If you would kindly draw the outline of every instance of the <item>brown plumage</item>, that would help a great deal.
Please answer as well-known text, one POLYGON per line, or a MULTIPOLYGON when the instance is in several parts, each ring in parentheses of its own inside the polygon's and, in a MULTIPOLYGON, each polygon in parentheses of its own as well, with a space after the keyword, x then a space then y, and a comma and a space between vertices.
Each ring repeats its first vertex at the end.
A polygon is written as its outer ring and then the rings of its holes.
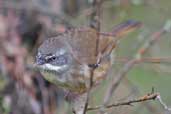
POLYGON ((88 87, 88 83, 90 79, 90 71, 94 66, 94 72, 93 79, 94 85, 98 84, 102 80, 105 78, 108 72, 111 67, 111 53, 114 48, 115 48, 118 38, 127 33, 128 32, 133 31, 134 29, 139 27, 140 23, 131 21, 129 21, 122 24, 115 29, 113 31, 112 35, 103 35, 98 32, 94 29, 90 28, 72 29, 64 33, 63 34, 53 38, 49 38, 48 40, 44 41, 42 45, 40 46, 38 50, 37 63, 42 63, 37 66, 41 69, 43 73, 45 78, 58 86, 73 92, 79 93, 83 93, 87 91, 88 87))

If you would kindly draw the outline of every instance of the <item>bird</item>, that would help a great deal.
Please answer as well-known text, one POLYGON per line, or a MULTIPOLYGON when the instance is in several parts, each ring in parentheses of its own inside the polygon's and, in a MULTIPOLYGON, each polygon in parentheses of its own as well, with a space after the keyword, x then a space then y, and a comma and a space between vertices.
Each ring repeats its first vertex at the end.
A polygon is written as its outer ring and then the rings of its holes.
POLYGON ((75 93, 81 94, 87 92, 89 89, 90 81, 92 81, 92 85, 93 87, 101 83, 107 76, 111 68, 113 60, 112 59, 112 52, 117 45, 117 41, 123 36, 128 33, 135 30, 141 26, 141 22, 130 20, 122 23, 115 27, 110 34, 100 32, 90 27, 76 28, 72 28, 61 34, 55 37, 49 38, 42 43, 39 47, 37 51, 36 60, 36 66, 40 71, 45 79, 59 87, 63 88, 65 90, 75 93), (93 76, 92 74, 93 71, 93 76))

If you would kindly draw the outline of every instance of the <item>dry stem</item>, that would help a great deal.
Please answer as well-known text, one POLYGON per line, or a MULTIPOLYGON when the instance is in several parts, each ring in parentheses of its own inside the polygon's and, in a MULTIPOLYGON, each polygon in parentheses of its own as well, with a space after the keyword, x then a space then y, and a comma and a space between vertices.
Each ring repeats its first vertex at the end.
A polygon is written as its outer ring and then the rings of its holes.
MULTIPOLYGON (((142 102, 150 100, 155 100, 158 96, 160 94, 156 93, 151 93, 153 94, 148 94, 141 97, 137 99, 134 99, 123 102, 114 103, 110 105, 105 106, 105 108, 109 108, 121 106, 126 105, 132 105, 134 103, 142 102)), ((104 106, 98 106, 94 107, 88 108, 89 112, 91 110, 97 110, 103 107, 104 106)))

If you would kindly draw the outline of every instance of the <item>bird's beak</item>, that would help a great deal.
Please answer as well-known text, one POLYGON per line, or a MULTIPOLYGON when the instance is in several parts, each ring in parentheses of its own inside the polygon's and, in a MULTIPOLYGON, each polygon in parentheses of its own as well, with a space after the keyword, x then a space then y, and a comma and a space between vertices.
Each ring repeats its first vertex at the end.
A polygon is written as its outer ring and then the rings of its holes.
POLYGON ((41 65, 45 64, 45 60, 41 59, 36 59, 36 63, 37 65, 41 65))
POLYGON ((38 65, 42 65, 46 63, 46 62, 43 56, 38 52, 38 54, 36 56, 36 64, 38 65))

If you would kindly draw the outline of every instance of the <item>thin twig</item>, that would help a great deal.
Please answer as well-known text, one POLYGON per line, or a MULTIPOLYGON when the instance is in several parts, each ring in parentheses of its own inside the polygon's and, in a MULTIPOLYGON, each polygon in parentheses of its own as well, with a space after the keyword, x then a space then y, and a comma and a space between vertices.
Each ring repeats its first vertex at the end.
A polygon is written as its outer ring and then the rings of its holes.
POLYGON ((159 94, 156 98, 163 107, 164 109, 171 112, 171 108, 168 107, 161 98, 161 96, 159 94))
POLYGON ((168 23, 167 21, 166 25, 158 32, 153 33, 148 41, 138 50, 136 55, 135 58, 134 58, 126 63, 124 66, 116 76, 117 77, 113 79, 105 96, 103 104, 103 107, 101 107, 101 112, 103 112, 104 107, 107 105, 110 100, 111 96, 112 96, 116 89, 119 85, 122 80, 126 75, 129 70, 134 66, 136 62, 140 60, 142 56, 157 40, 158 42, 158 39, 162 37, 160 36, 164 34, 162 33, 165 33, 169 31, 170 31, 171 26, 167 27, 167 30, 165 29, 166 27, 165 27, 168 23), (144 51, 141 51, 142 50, 144 51))
MULTIPOLYGON (((136 64, 143 63, 148 63, 161 64, 171 64, 171 57, 144 57, 140 58, 137 62, 136 60, 136 64)), ((117 57, 115 61, 118 62, 123 63, 127 62, 131 60, 130 58, 126 58, 118 57, 118 59, 117 57)))
POLYGON ((113 80, 112 81, 107 91, 107 94, 105 96, 103 105, 105 105, 103 106, 107 105, 110 100, 111 97, 114 92, 120 83, 122 79, 126 76, 127 72, 134 66, 137 60, 133 60, 135 59, 131 60, 125 64, 126 65, 122 68, 121 72, 120 72, 115 76, 118 77, 113 80))
MULTIPOLYGON (((135 86, 137 85, 134 85, 129 79, 128 81, 128 77, 127 76, 124 80, 125 83, 123 84, 131 89, 130 95, 131 94, 133 93, 137 96, 141 95, 140 94, 140 90, 135 86)), ((148 103, 150 102, 144 102, 143 104, 151 113, 155 114, 159 112, 158 108, 154 106, 155 105, 148 103)), ((152 90, 152 92, 153 92, 153 91, 152 90)))
POLYGON ((150 39, 145 42, 143 46, 139 49, 136 55, 136 57, 141 58, 142 54, 143 56, 145 52, 147 52, 150 47, 156 43, 154 42, 156 42, 160 39, 162 35, 168 32, 170 32, 171 28, 171 20, 170 20, 166 21, 166 22, 162 29, 157 32, 153 33, 150 37, 150 39))
POLYGON ((91 69, 90 79, 89 86, 87 93, 87 97, 85 102, 85 106, 83 112, 83 114, 86 114, 88 106, 89 99, 90 95, 90 91, 93 85, 93 81, 94 71, 96 69, 92 68, 94 69, 91 69))
MULTIPOLYGON (((150 100, 155 100, 158 96, 160 94, 156 93, 154 93, 145 95, 144 96, 137 99, 134 99, 123 102, 114 103, 110 105, 105 106, 105 108, 109 108, 107 109, 111 108, 125 105, 129 105, 129 106, 133 104, 134 103, 142 102, 150 100)), ((88 108, 89 112, 91 110, 97 110, 103 107, 104 106, 98 106, 94 107, 88 108)))
MULTIPOLYGON (((94 24, 95 22, 95 27, 93 24, 93 28, 97 29, 95 30, 99 32, 100 32, 100 15, 101 1, 103 0, 94 0, 92 4, 93 7, 95 7, 95 9, 91 16, 90 22, 91 20, 94 24)), ((91 87, 92 89, 93 84, 94 70, 97 68, 92 68, 91 71, 90 78, 89 87, 87 93, 87 98, 86 100, 84 109, 83 114, 86 114, 88 106, 89 99, 90 95, 91 87)), ((96 50, 95 55, 98 59, 99 56, 99 51, 98 53, 99 45, 99 40, 100 36, 101 35, 97 34, 96 46, 96 50)), ((98 62, 98 61, 97 59, 97 64, 98 62)), ((91 24, 90 25, 92 28, 91 24)))

